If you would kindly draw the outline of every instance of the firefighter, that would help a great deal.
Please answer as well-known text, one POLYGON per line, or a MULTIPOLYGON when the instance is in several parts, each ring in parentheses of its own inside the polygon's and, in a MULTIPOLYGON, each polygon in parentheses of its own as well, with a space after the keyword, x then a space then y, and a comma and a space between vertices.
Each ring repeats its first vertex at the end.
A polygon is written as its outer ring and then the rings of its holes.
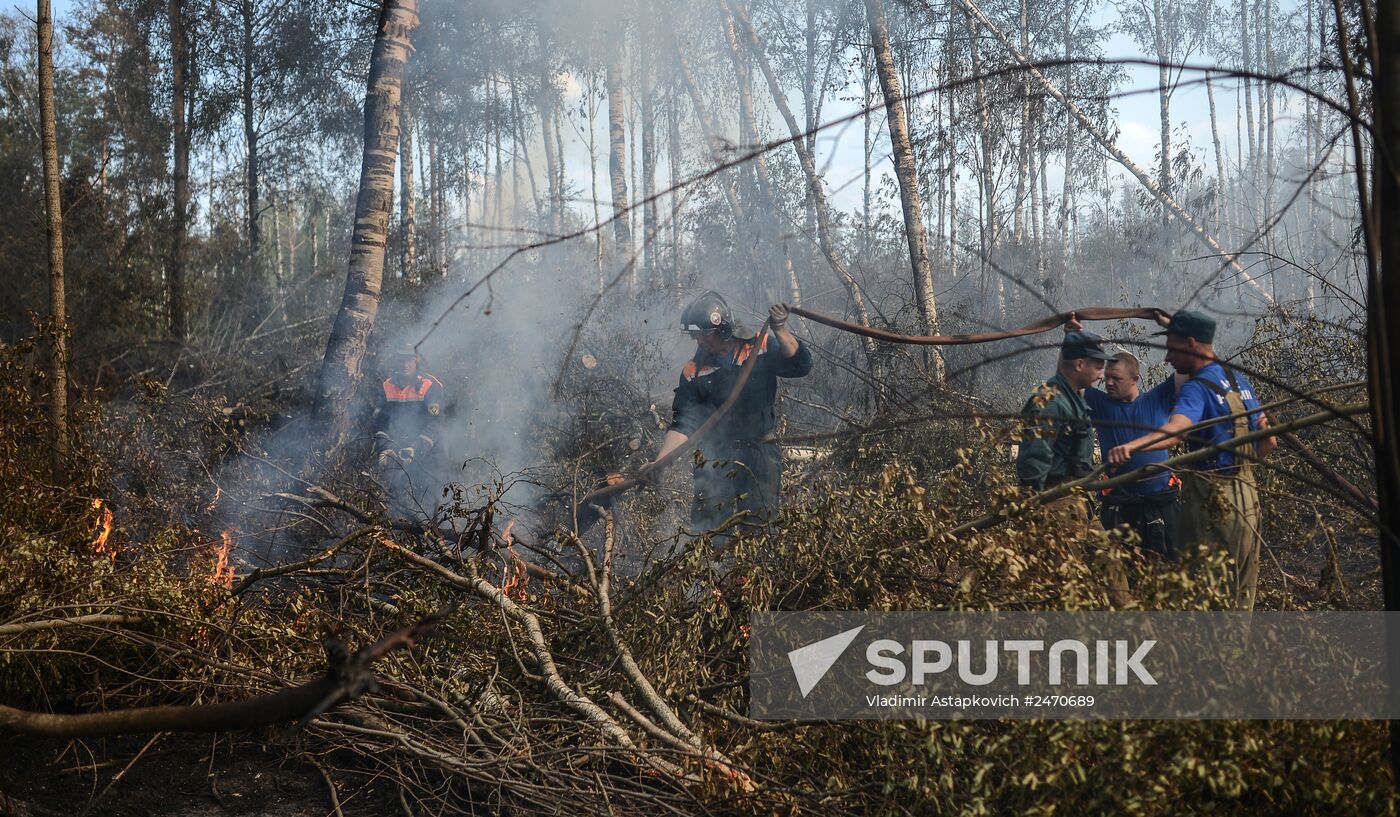
POLYGON ((1117 467, 1141 452, 1169 449, 1184 436, 1189 450, 1210 449, 1214 451, 1204 463, 1184 472, 1180 544, 1188 553, 1203 547, 1227 553, 1231 560, 1231 585, 1233 608, 1248 611, 1254 608, 1262 539, 1260 532, 1261 513, 1254 467, 1278 445, 1275 437, 1266 435, 1244 450, 1221 447, 1235 438, 1269 428, 1270 423, 1246 377, 1220 362, 1213 347, 1217 325, 1214 319, 1198 311, 1180 310, 1173 315, 1162 333, 1166 338, 1166 362, 1190 380, 1180 387, 1168 420, 1157 430, 1110 449, 1109 462, 1117 467), (1198 429, 1197 424, 1209 421, 1217 421, 1198 429))
MULTIPOLYGON (((763 524, 776 513, 781 485, 781 453, 770 437, 775 427, 774 407, 778 378, 804 377, 812 370, 812 352, 787 329, 788 308, 784 305, 773 305, 768 312, 772 330, 760 339, 740 337, 727 301, 715 291, 705 291, 684 310, 680 327, 696 341, 696 353, 683 367, 673 401, 673 419, 656 459, 661 459, 682 445, 727 399, 743 365, 752 356, 757 356, 750 378, 726 415, 699 441, 694 470, 691 528, 697 534, 713 530, 738 511, 749 511, 745 524, 763 524)), ((643 474, 655 467, 655 460, 643 468, 643 474)))
MULTIPOLYGON (((1174 404, 1177 390, 1189 379, 1180 373, 1147 391, 1142 388, 1141 361, 1129 351, 1118 351, 1107 364, 1104 374, 1104 391, 1088 385, 1084 390, 1083 397, 1090 410, 1103 461, 1107 462, 1113 448, 1140 435, 1143 430, 1155 428, 1166 422, 1174 404)), ((1173 561, 1177 558, 1175 547, 1181 483, 1179 477, 1170 470, 1152 472, 1129 484, 1101 491, 1100 521, 1105 529, 1114 530, 1126 525, 1138 533, 1140 546, 1173 561)), ((1110 478, 1168 459, 1168 452, 1161 451, 1136 453, 1125 465, 1109 469, 1106 476, 1110 478)), ((1065 331, 1082 331, 1083 326, 1072 312, 1065 331)), ((1165 327, 1169 321, 1159 316, 1158 323, 1165 327)))
POLYGON ((406 478, 419 489, 437 443, 438 428, 444 402, 444 387, 434 376, 418 372, 419 358, 412 345, 396 348, 391 357, 389 375, 382 381, 378 404, 372 419, 374 442, 378 463, 396 479, 406 478))
MULTIPOLYGON (((1103 349, 1103 337, 1088 331, 1070 331, 1065 334, 1061 347, 1056 374, 1040 386, 1024 405, 1022 412, 1026 421, 1016 463, 1017 476, 1026 491, 1040 492, 1086 476, 1093 471, 1094 442, 1091 413, 1083 392, 1102 379, 1106 363, 1114 358, 1103 349)), ((1100 543, 1103 529, 1087 495, 1076 492, 1049 503, 1045 507, 1059 519, 1073 540, 1069 545, 1085 549, 1085 557, 1095 563, 1109 585, 1109 595, 1114 604, 1121 607, 1130 601, 1126 571, 1119 559, 1100 543)))
POLYGON ((1016 471, 1022 485, 1040 491, 1087 475, 1093 468, 1093 431, 1090 410, 1083 397, 1084 390, 1102 379, 1106 362, 1114 358, 1102 348, 1103 339, 1093 332, 1070 331, 1065 334, 1056 374, 1038 388, 1022 409, 1028 425, 1018 452, 1016 471))

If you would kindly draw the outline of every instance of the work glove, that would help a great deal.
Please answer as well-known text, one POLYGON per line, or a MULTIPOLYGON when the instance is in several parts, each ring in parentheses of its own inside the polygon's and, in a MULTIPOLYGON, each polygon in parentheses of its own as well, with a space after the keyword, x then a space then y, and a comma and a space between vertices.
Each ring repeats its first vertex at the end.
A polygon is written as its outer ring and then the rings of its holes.
POLYGON ((382 468, 388 465, 396 457, 396 452, 392 449, 385 448, 379 452, 376 459, 378 466, 382 468))
POLYGON ((405 464, 411 462, 413 459, 415 454, 415 450, 412 446, 399 449, 398 456, 405 464))
POLYGON ((775 330, 782 328, 785 324, 789 316, 789 307, 785 304, 775 304, 770 306, 769 315, 769 324, 775 330))

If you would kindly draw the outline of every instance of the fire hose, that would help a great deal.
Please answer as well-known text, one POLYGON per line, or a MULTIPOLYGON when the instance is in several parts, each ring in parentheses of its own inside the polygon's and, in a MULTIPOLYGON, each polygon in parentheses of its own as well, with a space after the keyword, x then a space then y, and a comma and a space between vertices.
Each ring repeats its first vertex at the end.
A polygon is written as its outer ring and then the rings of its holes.
MULTIPOLYGON (((1015 329, 980 333, 914 336, 857 324, 801 307, 789 306, 790 313, 844 332, 887 342, 910 345, 966 345, 991 342, 1044 333, 1066 324, 1072 316, 1081 321, 1169 318, 1170 313, 1155 307, 1124 308, 1088 307, 1055 314, 1015 329)), ((688 439, 686 443, 646 466, 639 474, 598 488, 581 499, 575 507, 575 522, 580 521, 577 509, 610 502, 611 498, 647 482, 681 455, 690 450, 725 416, 737 400, 750 377, 758 356, 750 355, 745 361, 726 399, 688 439)), ((1361 508, 1374 511, 1375 501, 1323 463, 1320 458, 1295 435, 1289 434, 1284 441, 1302 454, 1307 462, 1317 469, 1321 462, 1324 476, 1341 484, 1361 508)), ((759 343, 770 330, 770 323, 766 322, 754 341, 759 343)))
MULTIPOLYGON (((1085 321, 1143 318, 1154 319, 1159 315, 1167 315, 1163 310, 1152 308, 1127 309, 1123 308, 1091 307, 1057 314, 1016 329, 973 334, 913 336, 855 324, 818 312, 799 307, 789 307, 789 312, 842 331, 894 343, 921 345, 958 345, 989 342, 1047 332, 1066 323, 1072 314, 1085 321)), ((688 439, 686 443, 648 465, 637 475, 598 488, 583 497, 575 506, 575 521, 579 520, 578 508, 587 511, 590 506, 608 502, 614 497, 645 483, 679 457, 693 448, 727 413, 737 400, 750 377, 759 356, 751 354, 745 361, 726 399, 688 439)), ((760 343, 771 327, 766 321, 754 342, 760 343)))
POLYGON ((1016 329, 984 333, 917 336, 905 335, 881 329, 855 324, 827 315, 799 307, 788 307, 791 313, 845 332, 888 342, 912 345, 964 345, 982 343, 1043 333, 1064 325, 1073 315, 1082 321, 1095 321, 1125 319, 1155 319, 1159 316, 1168 317, 1169 313, 1157 308, 1124 308, 1090 307, 1059 313, 1016 329))
MULTIPOLYGON (((726 399, 694 433, 689 436, 688 441, 647 466, 637 475, 601 487, 586 495, 575 505, 575 521, 579 523, 578 509, 583 508, 587 514, 590 506, 604 502, 617 495, 650 481, 651 476, 658 473, 682 454, 694 448, 698 441, 716 425, 734 405, 750 377, 758 359, 758 354, 751 354, 746 359, 726 399)), ((753 341, 759 345, 770 330, 770 323, 766 321, 753 341)))

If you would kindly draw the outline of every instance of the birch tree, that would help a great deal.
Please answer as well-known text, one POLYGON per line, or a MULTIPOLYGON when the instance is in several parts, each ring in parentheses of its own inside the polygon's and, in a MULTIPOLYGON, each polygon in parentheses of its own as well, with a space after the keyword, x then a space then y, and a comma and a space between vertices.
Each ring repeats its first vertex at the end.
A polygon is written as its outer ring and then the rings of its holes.
POLYGON ((381 9, 372 53, 364 111, 364 139, 361 170, 344 296, 334 324, 320 370, 314 409, 328 461, 337 460, 347 439, 350 425, 350 407, 363 374, 363 363, 379 306, 389 225, 394 200, 395 162, 398 152, 402 85, 413 33, 418 23, 418 0, 386 0, 381 9))
POLYGON ((168 265, 169 333, 178 340, 184 338, 187 330, 185 295, 185 279, 187 260, 187 240, 190 199, 189 172, 191 141, 186 112, 189 51, 183 0, 168 0, 168 15, 171 43, 171 108, 173 155, 173 218, 170 255, 168 265))
POLYGON ((41 149, 42 148, 51 314, 53 321, 53 341, 50 364, 50 418, 53 436, 52 475, 55 482, 63 482, 68 448, 67 393, 68 328, 65 291, 63 225, 60 191, 61 182, 55 116, 53 50, 53 21, 50 0, 37 0, 38 75, 39 85, 41 149))
MULTIPOLYGON (((1158 86, 1160 149, 1157 184, 1166 196, 1175 196, 1171 165, 1172 161, 1170 104, 1181 75, 1182 70, 1171 65, 1185 63, 1204 44, 1209 28, 1212 0, 1121 0, 1117 4, 1122 19, 1121 28, 1158 62, 1158 86)), ((1162 215, 1164 226, 1171 218, 1170 208, 1164 204, 1162 215)))
MULTIPOLYGON (((919 185, 919 175, 909 131, 906 110, 889 38, 889 30, 881 0, 864 0, 874 53, 874 59, 887 113, 886 121, 900 193, 903 221, 913 274, 915 294, 925 334, 937 334, 938 321, 932 266, 928 250, 919 185)), ((943 380, 943 359, 935 348, 933 358, 937 381, 943 380)))

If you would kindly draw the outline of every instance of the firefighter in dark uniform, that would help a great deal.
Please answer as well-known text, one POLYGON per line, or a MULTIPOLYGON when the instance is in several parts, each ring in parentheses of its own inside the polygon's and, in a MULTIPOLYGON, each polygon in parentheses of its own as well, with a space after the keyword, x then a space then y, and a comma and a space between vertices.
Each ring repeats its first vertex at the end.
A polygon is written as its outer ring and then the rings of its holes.
POLYGON ((739 338, 730 309, 722 296, 707 290, 683 310, 682 327, 698 344, 693 358, 684 365, 673 399, 673 419, 656 459, 682 446, 728 397, 743 365, 752 356, 757 356, 751 375, 730 411, 699 442, 695 469, 691 526, 695 534, 713 530, 738 511, 751 512, 744 524, 764 524, 777 510, 781 484, 781 452, 769 436, 775 428, 774 408, 778 377, 794 378, 806 376, 812 369, 812 352, 787 329, 788 307, 774 304, 768 313, 772 331, 760 338, 739 338))
POLYGON ((434 376, 418 371, 419 357, 411 345, 397 348, 392 356, 390 374, 382 382, 378 402, 372 420, 377 461, 389 477, 397 499, 408 499, 400 495, 406 490, 413 496, 420 495, 426 484, 437 443, 438 429, 444 401, 444 387, 434 376))
MULTIPOLYGON (((1102 379, 1106 362, 1114 358, 1103 349, 1104 339, 1095 333, 1084 331, 1069 331, 1064 336, 1056 374, 1042 385, 1029 399, 1023 409, 1026 424, 1015 467, 1019 481, 1028 490, 1039 492, 1088 475, 1094 470, 1094 440, 1091 413, 1082 392, 1102 379)), ((1076 492, 1046 504, 1047 509, 1060 519, 1075 541, 1066 543, 1074 547, 1088 547, 1085 557, 1095 563, 1106 579, 1114 605, 1122 606, 1129 601, 1127 574, 1121 562, 1097 546, 1103 529, 1085 492, 1076 492)))

